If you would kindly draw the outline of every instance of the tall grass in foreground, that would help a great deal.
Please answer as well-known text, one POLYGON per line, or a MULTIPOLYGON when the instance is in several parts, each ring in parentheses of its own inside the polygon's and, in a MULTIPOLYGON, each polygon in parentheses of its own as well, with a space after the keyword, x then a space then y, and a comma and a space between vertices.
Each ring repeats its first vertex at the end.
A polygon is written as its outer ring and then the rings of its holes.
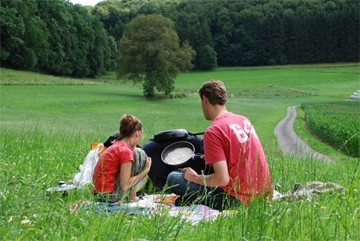
POLYGON ((85 157, 83 139, 80 134, 65 135, 60 132, 48 134, 26 125, 23 129, 1 129, 0 145, 1 153, 0 197, 1 201, 0 210, 0 237, 5 240, 104 240, 134 240, 138 239, 155 240, 291 240, 359 240, 359 161, 355 159, 331 164, 313 161, 307 161, 281 157, 278 152, 268 153, 273 182, 279 192, 284 192, 292 188, 293 184, 316 180, 326 182, 335 182, 346 187, 345 190, 330 194, 315 195, 312 201, 257 201, 248 208, 241 207, 237 208, 238 212, 230 216, 220 217, 215 222, 203 222, 193 226, 176 218, 172 218, 165 215, 156 215, 149 217, 126 215, 122 213, 103 214, 79 212, 70 215, 70 207, 76 200, 92 200, 90 188, 69 192, 69 196, 62 196, 57 193, 51 195, 44 190, 55 185, 60 180, 70 180, 78 170, 79 163, 70 160, 80 160, 85 157))

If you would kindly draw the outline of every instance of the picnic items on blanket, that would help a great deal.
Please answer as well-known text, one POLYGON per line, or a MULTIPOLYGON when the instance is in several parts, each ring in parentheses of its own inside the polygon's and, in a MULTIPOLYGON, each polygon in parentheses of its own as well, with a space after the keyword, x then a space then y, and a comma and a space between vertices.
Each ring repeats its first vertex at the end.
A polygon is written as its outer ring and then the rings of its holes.
POLYGON ((172 194, 162 195, 161 194, 155 197, 154 198, 154 202, 158 203, 162 203, 166 205, 174 205, 176 200, 176 199, 180 196, 173 193, 172 194))
POLYGON ((63 181, 60 181, 58 184, 58 186, 52 187, 47 189, 48 192, 61 192, 65 195, 68 193, 66 192, 72 189, 76 188, 78 187, 72 184, 67 184, 63 181))
POLYGON ((86 214, 87 213, 91 212, 100 213, 112 213, 121 212, 132 215, 138 214, 145 215, 149 214, 153 207, 133 206, 125 205, 121 205, 118 203, 95 202, 87 201, 89 200, 85 200, 83 201, 78 201, 72 204, 70 208, 70 213, 72 214, 77 211, 82 210, 84 210, 86 214))
MULTIPOLYGON (((121 208, 115 206, 122 206, 122 208, 126 208, 124 210, 128 209, 132 209, 141 208, 142 210, 147 209, 151 210, 152 209, 156 207, 162 206, 166 206, 168 207, 174 204, 175 201, 178 196, 178 195, 171 193, 173 194, 160 194, 144 195, 139 201, 133 202, 128 202, 124 203, 120 202, 114 203, 96 202, 92 202, 87 200, 85 201, 78 201, 73 204, 70 209, 71 213, 75 212, 79 207, 85 207, 91 204, 97 206, 103 206, 101 207, 107 206, 107 207, 106 211, 110 212, 115 211, 119 211, 120 209, 121 208)), ((95 211, 99 211, 98 207, 95 211)), ((103 211, 106 209, 102 209, 103 211)))
MULTIPOLYGON (((78 201, 71 205, 70 209, 70 213, 74 213, 81 210, 85 211, 85 213, 93 212, 98 213, 116 213, 120 212, 131 215, 143 215, 151 218, 153 216, 159 214, 163 214, 167 213, 171 217, 178 217, 182 220, 190 222, 194 225, 202 221, 214 221, 221 212, 204 205, 194 205, 182 207, 171 205, 166 205, 163 201, 159 202, 159 200, 165 200, 170 197, 172 199, 178 195, 172 194, 155 194, 153 195, 147 195, 143 197, 143 198, 136 202, 120 203, 111 203, 83 201, 78 201)), ((228 214, 224 212, 224 215, 228 215, 228 214)))
MULTIPOLYGON (((138 202, 116 203, 109 203, 85 201, 78 201, 71 205, 70 212, 73 213, 81 210, 87 213, 91 212, 102 213, 111 213, 122 212, 131 215, 143 215, 150 218, 154 215, 159 214, 166 214, 172 217, 180 217, 180 220, 187 221, 194 225, 195 225, 202 221, 214 221, 219 216, 224 216, 235 215, 240 211, 236 210, 225 210, 221 211, 213 209, 205 205, 195 205, 180 207, 173 204, 178 196, 174 194, 154 194, 152 195, 145 195, 138 202), (171 200, 171 202, 164 201, 166 200, 171 200)), ((302 198, 306 198, 306 200, 311 200, 313 194, 328 193, 343 189, 343 187, 335 183, 325 183, 317 181, 312 182, 308 182, 303 185, 295 184, 293 188, 284 194, 274 191, 274 195, 272 200, 285 200, 296 201, 302 198)))
POLYGON ((183 220, 191 222, 192 224, 196 224, 201 221, 214 221, 218 216, 219 215, 223 213, 218 210, 212 209, 209 207, 205 205, 192 205, 190 206, 180 207, 176 206, 172 206, 169 211, 169 216, 177 217, 178 216, 183 220))

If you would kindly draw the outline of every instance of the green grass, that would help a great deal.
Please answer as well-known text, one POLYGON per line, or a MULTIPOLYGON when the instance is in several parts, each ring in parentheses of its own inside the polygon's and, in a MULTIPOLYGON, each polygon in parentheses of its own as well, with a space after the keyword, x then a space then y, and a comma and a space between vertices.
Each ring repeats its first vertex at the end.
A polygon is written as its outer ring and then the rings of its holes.
POLYGON ((283 66, 248 68, 220 68, 212 72, 192 72, 181 74, 176 81, 175 95, 185 95, 185 98, 160 99, 153 101, 144 100, 141 85, 118 83, 113 72, 98 80, 82 80, 68 79, 67 85, 61 78, 1 68, 0 111, 1 124, 0 129, 0 238, 6 240, 168 240, 360 240, 359 194, 359 159, 348 157, 315 139, 308 130, 304 128, 303 115, 298 107, 299 116, 295 124, 296 132, 314 147, 329 155, 336 161, 332 164, 315 161, 306 161, 284 156, 280 153, 274 134, 274 127, 286 114, 286 107, 294 105, 299 106, 305 102, 313 102, 347 100, 353 92, 359 89, 360 64, 283 66), (78 213, 70 214, 69 209, 71 204, 78 200, 92 200, 91 187, 69 193, 65 198, 58 194, 50 195, 44 190, 55 185, 60 180, 71 180, 86 156, 92 142, 104 141, 107 137, 117 131, 120 117, 127 112, 139 117, 145 126, 143 144, 153 137, 156 132, 176 128, 184 128, 192 132, 203 132, 210 123, 203 118, 199 98, 196 92, 203 82, 211 79, 222 79, 227 86, 229 94, 228 109, 233 112, 245 115, 252 120, 261 139, 270 165, 272 179, 278 191, 285 192, 295 184, 311 181, 335 182, 345 187, 343 191, 315 196, 313 200, 292 202, 282 201, 267 202, 261 201, 254 203, 248 208, 240 207, 237 214, 227 217, 221 217, 214 222, 206 222, 193 226, 162 214, 151 217, 128 216, 121 213, 106 215, 78 213), (29 220, 30 224, 21 224, 25 220, 29 220))
POLYGON ((1 68, 1 75, 0 84, 3 85, 91 85, 98 84, 98 81, 93 79, 77 79, 66 77, 59 77, 36 73, 32 72, 12 70, 11 69, 1 68))
POLYGON ((348 155, 355 157, 360 157, 360 101, 343 101, 341 102, 328 102, 306 103, 302 104, 301 108, 304 110, 306 123, 312 132, 319 137, 325 142, 348 155))

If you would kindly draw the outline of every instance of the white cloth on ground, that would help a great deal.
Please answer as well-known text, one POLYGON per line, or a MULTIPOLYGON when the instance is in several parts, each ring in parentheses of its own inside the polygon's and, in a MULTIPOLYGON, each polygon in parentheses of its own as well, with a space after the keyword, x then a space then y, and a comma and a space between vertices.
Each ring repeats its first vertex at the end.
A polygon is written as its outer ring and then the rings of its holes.
POLYGON ((296 183, 293 188, 285 193, 286 194, 282 194, 275 190, 273 196, 272 200, 286 199, 294 201, 297 200, 302 199, 311 200, 313 194, 328 193, 332 193, 337 190, 341 190, 344 189, 343 187, 338 184, 330 182, 331 183, 327 183, 316 181, 312 181, 314 182, 308 182, 303 185, 296 183))

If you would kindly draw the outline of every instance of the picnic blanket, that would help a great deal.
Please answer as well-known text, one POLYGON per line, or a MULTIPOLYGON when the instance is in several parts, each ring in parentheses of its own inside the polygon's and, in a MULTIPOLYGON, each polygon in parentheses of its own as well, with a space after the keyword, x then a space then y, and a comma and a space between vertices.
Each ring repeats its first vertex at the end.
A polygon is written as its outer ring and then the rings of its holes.
MULTIPOLYGON (((194 205, 182 207, 178 206, 165 204, 164 201, 166 197, 173 194, 155 194, 151 195, 145 195, 138 202, 118 203, 111 204, 109 203, 85 201, 78 201, 73 204, 70 209, 71 214, 80 210, 87 212, 110 213, 122 212, 131 215, 143 215, 149 217, 156 214, 166 213, 172 217, 178 217, 182 220, 189 222, 193 225, 195 225, 202 221, 211 221, 216 220, 218 216, 226 216, 236 214, 238 210, 224 210, 221 212, 204 205, 194 205)), ((343 187, 335 183, 325 183, 317 181, 312 182, 308 182, 303 185, 299 184, 295 184, 294 187, 284 194, 275 191, 272 200, 287 200, 294 201, 302 199, 309 201, 311 200, 314 194, 332 193, 338 190, 343 190, 343 187)))
MULTIPOLYGON (((217 210, 212 209, 205 205, 194 205, 182 207, 171 205, 164 204, 161 200, 165 200, 161 197, 159 202, 159 196, 167 197, 163 194, 155 194, 153 195, 147 195, 138 201, 137 202, 119 203, 92 202, 90 201, 78 201, 73 204, 70 208, 70 212, 73 213, 80 211, 84 211, 86 213, 92 212, 101 213, 107 213, 107 214, 120 212, 125 213, 131 215, 141 215, 149 217, 153 216, 153 215, 166 213, 172 217, 180 217, 181 220, 190 222, 193 226, 201 221, 206 221, 215 220, 221 212, 217 210)), ((225 215, 229 213, 224 212, 225 215)))

